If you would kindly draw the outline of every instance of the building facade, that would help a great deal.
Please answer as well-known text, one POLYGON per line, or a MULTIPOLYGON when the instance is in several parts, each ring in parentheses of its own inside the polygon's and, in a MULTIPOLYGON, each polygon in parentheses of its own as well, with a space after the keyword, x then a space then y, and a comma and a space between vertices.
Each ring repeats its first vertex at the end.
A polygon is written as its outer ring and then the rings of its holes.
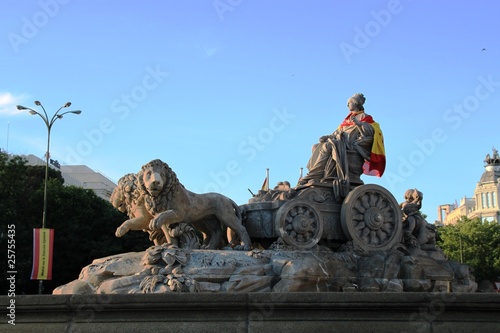
POLYGON ((437 224, 442 225, 455 224, 463 215, 470 219, 478 218, 484 221, 500 221, 500 209, 498 200, 500 195, 500 157, 497 149, 493 148, 493 155, 488 154, 484 160, 485 166, 485 170, 476 186, 473 197, 469 198, 465 197, 460 200, 460 203, 440 205, 438 208, 438 219, 437 224))
MULTIPOLYGON (((60 165, 56 160, 50 160, 49 166, 60 171, 64 180, 64 185, 71 185, 87 189, 93 190, 95 194, 105 200, 109 201, 112 192, 117 185, 105 176, 98 172, 93 170, 85 165, 60 165)), ((28 161, 27 165, 36 165, 45 166, 46 161, 31 154, 22 156, 24 158, 28 161)))

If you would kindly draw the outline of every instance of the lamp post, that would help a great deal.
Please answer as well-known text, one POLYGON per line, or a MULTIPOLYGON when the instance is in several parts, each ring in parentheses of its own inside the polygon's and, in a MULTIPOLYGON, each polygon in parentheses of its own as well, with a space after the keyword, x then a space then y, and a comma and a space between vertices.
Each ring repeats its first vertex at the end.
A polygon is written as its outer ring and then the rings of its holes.
MULTIPOLYGON (((41 117, 45 124, 47 128, 47 150, 45 155, 46 163, 45 168, 44 191, 43 215, 42 220, 42 228, 45 228, 46 224, 47 198, 47 193, 48 173, 50 153, 50 136, 51 130, 53 125, 57 119, 62 119, 64 115, 70 113, 78 115, 83 111, 79 111, 81 110, 68 111, 61 113, 59 113, 62 109, 70 106, 72 103, 68 102, 59 108, 50 119, 43 105, 38 101, 34 101, 35 105, 40 106, 43 111, 43 114, 25 106, 17 105, 17 110, 27 110, 32 115, 37 115, 41 117)), ((39 294, 42 294, 43 288, 43 280, 39 280, 39 294)))

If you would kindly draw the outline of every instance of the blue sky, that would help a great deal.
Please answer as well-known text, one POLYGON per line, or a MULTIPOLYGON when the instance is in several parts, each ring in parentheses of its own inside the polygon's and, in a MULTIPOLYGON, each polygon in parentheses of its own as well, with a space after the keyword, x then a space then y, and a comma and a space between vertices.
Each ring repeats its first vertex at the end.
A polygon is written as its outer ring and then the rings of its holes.
POLYGON ((41 119, 16 110, 15 105, 20 104, 39 110, 32 102, 39 99, 51 115, 68 100, 72 102, 71 110, 82 109, 82 115, 68 115, 54 124, 51 136, 51 156, 62 164, 85 164, 116 181, 124 174, 137 171, 150 160, 160 158, 170 165, 187 188, 196 192, 220 192, 243 204, 251 197, 248 188, 257 193, 269 167, 271 186, 284 179, 296 184, 300 168, 306 166, 313 145, 321 135, 332 133, 347 113, 346 100, 359 91, 366 96, 365 110, 381 125, 385 139, 387 159, 386 174, 381 178, 363 176, 364 183, 376 183, 388 188, 400 203, 406 189, 415 187, 424 193, 423 210, 431 223, 437 218, 437 206, 471 195, 483 171, 483 159, 493 146, 500 147, 497 115, 500 108, 500 87, 499 4, 495 1, 386 1, 266 1, 262 0, 154 1, 42 0, 36 1, 2 0, 0 18, 0 147, 14 154, 33 154, 43 158, 46 148, 46 129, 41 119))

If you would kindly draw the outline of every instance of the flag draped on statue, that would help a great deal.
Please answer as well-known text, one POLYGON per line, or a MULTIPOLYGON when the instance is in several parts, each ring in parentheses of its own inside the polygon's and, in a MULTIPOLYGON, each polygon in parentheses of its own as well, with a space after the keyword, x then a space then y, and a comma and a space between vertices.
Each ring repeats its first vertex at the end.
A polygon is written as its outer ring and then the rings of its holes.
POLYGON ((54 233, 54 229, 44 228, 33 228, 33 264, 31 276, 31 279, 35 280, 52 280, 52 269, 53 249, 54 233))
MULTIPOLYGON (((363 173, 367 175, 381 177, 385 171, 386 163, 386 159, 384 141, 382 131, 379 124, 373 120, 372 116, 368 115, 359 120, 363 122, 369 123, 372 127, 374 131, 374 135, 373 142, 370 155, 370 161, 366 160, 363 166, 363 173)), ((351 115, 350 113, 339 126, 339 127, 356 125, 351 119, 351 115)))
POLYGON ((375 122, 370 122, 374 130, 374 139, 371 150, 370 161, 365 161, 363 168, 364 173, 368 175, 374 176, 381 177, 385 171, 386 161, 385 149, 383 135, 379 124, 375 122))

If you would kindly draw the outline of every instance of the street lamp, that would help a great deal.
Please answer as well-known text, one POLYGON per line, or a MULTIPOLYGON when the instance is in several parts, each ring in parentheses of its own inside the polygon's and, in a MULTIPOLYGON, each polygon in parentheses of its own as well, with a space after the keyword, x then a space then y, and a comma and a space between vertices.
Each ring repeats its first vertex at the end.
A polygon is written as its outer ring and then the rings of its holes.
MULTIPOLYGON (((70 106, 72 103, 68 102, 59 108, 50 119, 43 105, 38 101, 34 101, 35 105, 39 106, 43 109, 43 114, 25 106, 17 105, 17 110, 27 110, 32 115, 37 115, 41 117, 45 124, 47 128, 47 150, 45 155, 46 163, 45 169, 44 192, 43 217, 42 220, 42 228, 45 228, 46 224, 47 198, 47 190, 48 174, 50 151, 50 137, 51 129, 53 125, 57 119, 62 119, 64 115, 70 113, 78 115, 83 111, 77 110, 72 111, 68 111, 58 114, 62 109, 70 106)), ((42 284, 42 280, 40 280, 39 293, 41 294, 43 289, 42 284)))

